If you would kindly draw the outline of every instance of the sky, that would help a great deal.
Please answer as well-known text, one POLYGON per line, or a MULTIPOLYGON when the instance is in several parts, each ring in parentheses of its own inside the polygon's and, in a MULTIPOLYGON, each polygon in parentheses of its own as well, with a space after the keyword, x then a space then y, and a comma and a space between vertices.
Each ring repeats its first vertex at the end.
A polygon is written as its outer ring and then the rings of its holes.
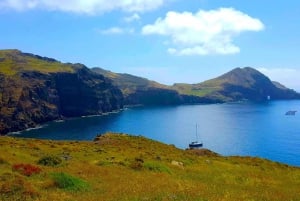
POLYGON ((129 73, 170 85, 174 83, 198 83, 218 76, 237 67, 244 67, 249 66, 257 69, 266 75, 272 80, 278 81, 290 88, 300 91, 300 22, 300 1, 292 0, 279 1, 269 0, 115 0, 108 1, 102 0, 0 0, 0 49, 18 49, 22 51, 53 58, 63 62, 82 63, 89 67, 100 67, 117 73, 129 73))

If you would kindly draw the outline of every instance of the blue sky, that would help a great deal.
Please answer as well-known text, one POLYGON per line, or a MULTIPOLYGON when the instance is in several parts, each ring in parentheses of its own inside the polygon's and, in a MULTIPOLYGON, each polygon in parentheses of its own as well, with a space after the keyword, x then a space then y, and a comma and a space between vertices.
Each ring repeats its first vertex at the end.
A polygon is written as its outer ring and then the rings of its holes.
POLYGON ((300 54, 300 1, 292 0, 281 1, 261 0, 118 0, 111 1, 98 0, 0 0, 0 49, 18 49, 22 51, 55 58, 63 62, 82 63, 90 67, 101 67, 116 72, 133 74, 166 84, 172 84, 176 82, 197 83, 217 76, 237 67, 251 66, 259 70, 274 80, 279 81, 287 86, 300 91, 300 54))

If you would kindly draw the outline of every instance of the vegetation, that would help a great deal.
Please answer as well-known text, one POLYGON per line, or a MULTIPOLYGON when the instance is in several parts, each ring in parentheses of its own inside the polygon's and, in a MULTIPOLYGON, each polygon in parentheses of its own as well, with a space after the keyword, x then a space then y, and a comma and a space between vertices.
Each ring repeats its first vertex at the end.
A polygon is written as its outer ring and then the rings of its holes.
POLYGON ((106 77, 112 80, 115 86, 119 87, 122 91, 125 97, 126 96, 127 96, 134 93, 138 90, 146 90, 150 88, 168 89, 171 87, 144 78, 128 74, 122 73, 116 73, 102 69, 103 68, 94 68, 91 70, 106 77))
POLYGON ((171 87, 176 90, 182 94, 204 97, 221 102, 238 101, 244 100, 259 101, 266 101, 269 95, 272 99, 300 99, 300 94, 296 93, 296 92, 285 87, 279 83, 273 82, 267 77, 258 71, 254 69, 249 67, 243 68, 236 68, 231 71, 220 76, 216 78, 205 81, 201 83, 195 84, 175 84, 171 87))
POLYGON ((16 74, 21 71, 38 71, 43 73, 64 72, 74 72, 74 68, 72 68, 72 65, 62 63, 50 58, 44 57, 39 56, 31 54, 23 53, 18 50, 0 50, 0 73, 11 76, 16 74))
POLYGON ((25 139, 6 137, 0 137, 0 144, 1 159, 0 168, 0 200, 39 200, 43 201, 50 200, 60 201, 64 200, 115 201, 153 200, 218 201, 277 201, 299 201, 300 169, 286 165, 258 158, 244 157, 223 157, 207 150, 181 150, 171 145, 167 145, 141 137, 122 134, 107 134, 98 137, 92 142, 58 141, 25 139), (24 167, 39 168, 41 172, 28 176, 24 175, 21 171, 14 170, 15 164, 24 164, 17 166, 24 167), (58 156, 63 162, 55 166, 47 164, 58 156), (44 156, 50 154, 48 158, 44 156), (42 163, 38 161, 48 161, 42 163))
POLYGON ((40 160, 39 158, 38 164, 40 165, 49 166, 53 166, 53 167, 58 165, 62 163, 62 159, 57 156, 46 156, 42 157, 40 160))
POLYGON ((58 173, 55 173, 51 174, 52 177, 55 185, 59 188, 64 189, 70 191, 80 191, 87 190, 89 186, 88 183, 87 183, 81 179, 75 177, 62 172, 58 173))
POLYGON ((12 170, 15 171, 16 171, 25 176, 30 176, 34 174, 38 174, 42 171, 41 170, 39 167, 29 164, 24 164, 20 163, 22 164, 16 164, 12 166, 12 170))

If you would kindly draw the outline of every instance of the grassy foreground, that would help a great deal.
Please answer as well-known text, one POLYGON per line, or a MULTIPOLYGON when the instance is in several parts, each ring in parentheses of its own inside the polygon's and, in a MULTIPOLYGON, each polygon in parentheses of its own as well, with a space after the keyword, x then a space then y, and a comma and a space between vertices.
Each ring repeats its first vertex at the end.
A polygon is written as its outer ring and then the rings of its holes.
POLYGON ((93 142, 36 140, 5 137, 0 137, 0 200, 40 200, 44 201, 53 200, 57 201, 64 200, 102 201, 111 200, 139 201, 162 200, 221 201, 226 200, 235 201, 277 201, 300 201, 300 169, 261 159, 246 157, 221 157, 207 150, 187 151, 144 138, 120 134, 107 134, 98 138, 93 142))

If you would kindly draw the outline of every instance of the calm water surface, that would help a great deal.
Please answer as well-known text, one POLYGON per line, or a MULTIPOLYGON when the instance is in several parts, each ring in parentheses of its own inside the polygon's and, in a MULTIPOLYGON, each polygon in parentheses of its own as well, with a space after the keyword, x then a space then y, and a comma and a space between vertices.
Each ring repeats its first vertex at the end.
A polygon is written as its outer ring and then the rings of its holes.
POLYGON ((203 105, 196 105, 164 107, 144 107, 127 109, 121 112, 102 116, 86 117, 67 120, 63 122, 52 122, 39 129, 35 129, 22 132, 16 136, 61 140, 92 140, 97 134, 101 134, 108 131, 128 133, 136 135, 141 135, 169 144, 173 144, 180 148, 186 148, 191 141, 195 140, 196 126, 198 123, 198 134, 204 144, 204 147, 224 155, 242 155, 257 156, 293 165, 300 166, 300 101, 276 101, 263 104, 246 103, 203 105), (299 113, 294 116, 285 116, 287 110, 299 110, 299 113))

